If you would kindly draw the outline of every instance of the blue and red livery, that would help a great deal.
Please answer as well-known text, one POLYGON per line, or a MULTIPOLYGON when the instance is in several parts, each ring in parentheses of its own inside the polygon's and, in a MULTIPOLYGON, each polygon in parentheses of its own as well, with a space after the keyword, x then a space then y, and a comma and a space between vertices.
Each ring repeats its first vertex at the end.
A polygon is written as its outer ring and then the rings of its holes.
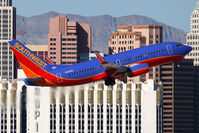
POLYGON ((193 49, 189 46, 183 45, 180 43, 174 42, 170 42, 151 45, 131 50, 108 56, 102 57, 96 52, 97 59, 95 59, 88 61, 72 65, 56 65, 49 61, 44 60, 39 57, 17 40, 13 40, 8 42, 9 43, 18 61, 25 73, 27 77, 24 81, 27 85, 36 86, 71 86, 84 84, 101 80, 104 80, 106 85, 115 85, 115 79, 126 77, 133 77, 148 72, 150 67, 151 67, 171 62, 177 62, 183 59, 185 55, 189 53, 193 49))

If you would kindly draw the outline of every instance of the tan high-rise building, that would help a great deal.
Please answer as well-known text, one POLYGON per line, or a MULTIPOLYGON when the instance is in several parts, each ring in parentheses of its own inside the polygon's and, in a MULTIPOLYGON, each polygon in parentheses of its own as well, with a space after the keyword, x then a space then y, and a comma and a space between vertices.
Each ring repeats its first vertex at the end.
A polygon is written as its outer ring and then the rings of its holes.
POLYGON ((90 53, 91 49, 91 29, 89 25, 84 23, 81 23, 73 21, 69 21, 69 20, 66 15, 60 15, 58 16, 50 19, 49 29, 48 42, 48 54, 49 58, 57 64, 65 64, 70 65, 78 63, 81 56, 87 53, 90 53))
POLYGON ((160 72, 162 84, 163 84, 163 133, 195 133, 194 120, 194 119, 198 116, 194 115, 194 84, 194 69, 193 60, 187 59, 177 63, 172 63, 166 64, 161 66, 161 72, 160 72))
MULTIPOLYGON (((113 32, 112 35, 109 40, 109 46, 110 52, 114 54, 117 53, 145 46, 158 43, 161 43, 163 40, 162 26, 152 25, 137 25, 135 26, 118 26, 117 28, 117 32, 113 32)), ((130 78, 127 80, 137 82, 141 81, 145 81, 148 79, 155 79, 156 83, 158 83, 160 78, 159 75, 159 67, 153 67, 155 68, 151 68, 150 72, 146 74, 132 78, 130 78)))
POLYGON ((8 41, 11 40, 16 39, 16 10, 12 5, 12 0, 0 0, 0 38, 0 77, 4 79, 12 79, 16 76, 15 66, 15 61, 13 53, 10 47, 9 46, 8 41))

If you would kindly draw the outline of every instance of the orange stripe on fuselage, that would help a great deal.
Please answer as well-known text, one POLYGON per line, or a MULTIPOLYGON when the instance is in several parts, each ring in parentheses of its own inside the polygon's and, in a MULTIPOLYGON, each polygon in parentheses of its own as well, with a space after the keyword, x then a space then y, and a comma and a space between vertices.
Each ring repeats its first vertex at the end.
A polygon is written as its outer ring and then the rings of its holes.
MULTIPOLYGON (((38 81, 39 82, 35 81, 35 82, 37 85, 44 86, 56 86, 58 85, 46 79, 45 80, 44 78, 45 82, 42 82, 42 83, 38 81)), ((25 73, 28 72, 29 75, 30 73, 32 77, 42 77, 36 74, 31 70, 24 65, 20 62, 20 64, 23 69, 25 73), (25 72, 25 71, 26 71, 26 72, 25 72)))
POLYGON ((19 62, 19 63, 21 66, 23 70, 26 75, 26 77, 42 77, 36 74, 32 71, 26 67, 24 67, 26 66, 22 64, 24 63, 19 62))

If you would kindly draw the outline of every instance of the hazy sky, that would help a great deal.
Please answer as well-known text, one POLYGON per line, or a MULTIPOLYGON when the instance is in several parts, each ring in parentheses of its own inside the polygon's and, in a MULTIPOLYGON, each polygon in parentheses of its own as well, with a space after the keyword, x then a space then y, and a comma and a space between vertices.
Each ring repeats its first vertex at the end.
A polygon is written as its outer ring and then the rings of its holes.
POLYGON ((51 11, 55 11, 59 13, 70 14, 74 14, 86 16, 109 15, 116 17, 130 15, 134 14, 139 15, 143 15, 154 19, 158 21, 184 30, 189 32, 189 17, 191 13, 195 6, 196 0, 13 0, 13 4, 17 9, 17 14, 27 17, 37 15, 51 11))

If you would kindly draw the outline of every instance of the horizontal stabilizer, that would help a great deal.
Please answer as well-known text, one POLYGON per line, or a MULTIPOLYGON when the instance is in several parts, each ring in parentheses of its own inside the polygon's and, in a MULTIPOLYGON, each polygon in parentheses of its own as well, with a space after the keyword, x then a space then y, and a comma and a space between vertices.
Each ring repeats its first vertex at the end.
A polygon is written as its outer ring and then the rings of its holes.
POLYGON ((39 86, 43 84, 44 83, 46 83, 46 80, 43 78, 35 77, 31 77, 33 78, 23 78, 13 79, 9 79, 10 82, 14 82, 17 81, 15 82, 20 81, 24 81, 26 85, 37 86, 39 86))
POLYGON ((44 78, 39 78, 37 77, 33 78, 35 77, 31 78, 27 78, 23 81, 27 84, 25 85, 37 86, 41 85, 47 82, 45 80, 44 78))

